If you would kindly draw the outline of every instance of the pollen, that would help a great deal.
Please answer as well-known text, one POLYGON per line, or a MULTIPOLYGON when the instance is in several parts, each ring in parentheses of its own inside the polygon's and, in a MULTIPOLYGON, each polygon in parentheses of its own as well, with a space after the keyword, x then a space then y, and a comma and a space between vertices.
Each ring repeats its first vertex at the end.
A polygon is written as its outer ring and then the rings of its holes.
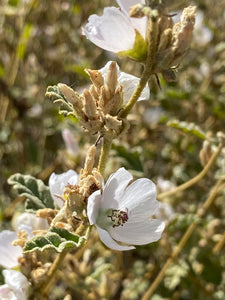
POLYGON ((114 228, 119 226, 123 226, 123 224, 125 224, 128 220, 128 213, 124 211, 120 210, 113 209, 111 215, 108 215, 108 216, 111 220, 113 223, 112 227, 114 228))

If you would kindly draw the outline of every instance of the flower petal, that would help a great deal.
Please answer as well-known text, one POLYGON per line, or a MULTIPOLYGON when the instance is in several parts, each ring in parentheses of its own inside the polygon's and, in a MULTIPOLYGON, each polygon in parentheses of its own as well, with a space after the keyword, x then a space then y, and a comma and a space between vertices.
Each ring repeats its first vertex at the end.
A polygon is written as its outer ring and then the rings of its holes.
POLYGON ((128 222, 121 226, 113 228, 111 228, 109 233, 111 234, 112 238, 118 241, 130 244, 138 245, 142 245, 150 243, 159 240, 164 229, 165 225, 161 220, 153 219, 152 220, 146 219, 145 221, 141 222, 131 222, 133 223, 128 222))
POLYGON ((103 49, 114 52, 118 52, 127 50, 132 49, 134 43, 135 37, 135 32, 133 28, 129 17, 124 13, 118 9, 114 7, 106 7, 102 16, 92 15, 88 18, 88 23, 82 31, 85 36, 91 41, 95 44, 103 49))
POLYGON ((131 174, 124 168, 120 168, 114 173, 110 176, 104 188, 102 196, 103 198, 101 209, 106 210, 104 209, 112 208, 117 209, 119 205, 120 199, 121 196, 125 189, 129 183, 133 178, 131 174))
MULTIPOLYGON (((120 73, 118 76, 118 80, 123 87, 124 95, 123 100, 123 104, 126 104, 129 100, 133 93, 140 80, 138 77, 122 72, 120 72, 120 73)), ((149 99, 150 95, 150 90, 148 86, 146 86, 143 90, 139 98, 138 97, 138 101, 143 100, 149 99)))
POLYGON ((11 289, 17 297, 18 300, 27 299, 28 290, 29 286, 29 283, 27 279, 21 272, 13 270, 3 270, 3 275, 5 279, 5 282, 11 289))
POLYGON ((135 247, 133 246, 124 246, 119 244, 114 240, 112 238, 107 231, 102 229, 97 226, 96 225, 98 233, 101 240, 106 246, 114 250, 123 251, 125 251, 135 249, 135 247))
POLYGON ((5 285, 1 285, 0 288, 0 299, 5 300, 18 300, 18 299, 7 284, 3 284, 5 285))
POLYGON ((22 256, 22 248, 19 246, 14 246, 11 244, 16 238, 17 240, 17 235, 15 232, 7 230, 2 230, 4 231, 0 232, 0 265, 1 265, 6 268, 10 268, 14 267, 18 265, 18 257, 22 256))
POLYGON ((156 194, 157 196, 155 184, 150 180, 146 178, 141 178, 129 185, 123 194, 120 202, 119 209, 124 210, 128 209, 128 218, 129 216, 128 223, 131 218, 137 220, 142 220, 149 217, 153 215, 158 208, 158 203, 159 203, 156 199, 156 194))
POLYGON ((71 170, 68 171, 64 173, 60 174, 58 174, 52 173, 49 179, 49 186, 51 194, 55 204, 61 208, 63 206, 64 202, 59 198, 54 195, 58 195, 61 196, 65 187, 68 183, 71 184, 75 185, 77 183, 78 177, 77 173, 75 171, 71 170))
MULTIPOLYGON (((102 75, 104 79, 106 79, 108 71, 109 68, 113 61, 108 61, 103 68, 102 68, 97 71, 101 72, 102 75)), ((118 77, 120 73, 120 69, 117 63, 116 64, 117 71, 118 77)))
POLYGON ((98 216, 99 209, 101 205, 102 199, 101 190, 98 190, 90 195, 88 199, 87 210, 87 214, 90 224, 91 225, 95 224, 98 216))
MULTIPOLYGON (((141 35, 145 38, 146 32, 147 21, 147 17, 137 18, 131 18, 130 16, 130 18, 133 28, 137 29, 141 35)), ((137 1, 139 0, 117 0, 117 2, 120 6, 124 12, 125 12, 129 15, 130 8, 135 5, 138 4, 145 4, 145 0, 137 1)))
POLYGON ((30 213, 21 213, 16 219, 15 225, 16 229, 16 231, 25 230, 20 228, 23 227, 25 225, 31 228, 31 231, 36 230, 42 230, 49 229, 49 225, 46 219, 38 217, 34 214, 30 213))
POLYGON ((137 4, 145 4, 145 0, 116 0, 118 4, 122 9, 123 10, 127 12, 129 15, 129 11, 131 7, 137 4))

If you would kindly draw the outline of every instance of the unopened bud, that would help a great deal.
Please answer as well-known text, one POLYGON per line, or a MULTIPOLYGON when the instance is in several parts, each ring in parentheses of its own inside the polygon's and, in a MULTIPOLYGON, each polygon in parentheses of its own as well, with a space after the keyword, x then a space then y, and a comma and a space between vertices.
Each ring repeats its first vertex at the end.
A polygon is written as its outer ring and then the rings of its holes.
POLYGON ((118 83, 117 70, 116 63, 114 60, 110 65, 108 69, 106 78, 105 83, 106 88, 109 92, 109 97, 111 97, 114 93, 118 83))
POLYGON ((95 158, 96 148, 93 144, 89 149, 87 153, 86 159, 85 162, 84 170, 85 174, 91 174, 93 169, 95 158))
POLYGON ((95 101, 89 91, 85 89, 83 93, 84 95, 84 112, 86 115, 90 120, 97 119, 97 110, 95 101))
POLYGON ((60 83, 57 85, 61 93, 66 97, 67 101, 71 103, 73 105, 74 109, 79 116, 83 107, 82 100, 77 92, 76 92, 71 88, 65 84, 60 83))
POLYGON ((130 17, 139 18, 144 16, 144 14, 143 10, 144 6, 142 4, 139 4, 132 6, 130 9, 129 13, 130 17))
POLYGON ((104 79, 101 73, 97 70, 85 69, 86 73, 89 75, 91 80, 96 87, 96 88, 100 89, 99 88, 104 85, 104 79))
POLYGON ((174 25, 173 32, 173 37, 175 40, 173 47, 174 52, 176 56, 179 55, 183 55, 189 46, 191 40, 192 34, 194 28, 196 11, 196 6, 188 6, 190 7, 185 8, 182 14, 180 23, 174 25))
POLYGON ((97 91, 96 90, 95 86, 92 84, 89 89, 89 91, 93 98, 95 99, 96 103, 100 102, 99 101, 99 95, 97 91))
POLYGON ((171 44, 172 38, 172 29, 170 28, 166 28, 168 29, 164 30, 160 37, 160 43, 159 41, 158 51, 161 51, 167 48, 171 44))
POLYGON ((115 115, 117 114, 120 108, 123 101, 123 87, 121 86, 119 86, 116 91, 114 96, 110 100, 108 103, 107 107, 105 109, 106 112, 109 113, 114 116, 115 115))

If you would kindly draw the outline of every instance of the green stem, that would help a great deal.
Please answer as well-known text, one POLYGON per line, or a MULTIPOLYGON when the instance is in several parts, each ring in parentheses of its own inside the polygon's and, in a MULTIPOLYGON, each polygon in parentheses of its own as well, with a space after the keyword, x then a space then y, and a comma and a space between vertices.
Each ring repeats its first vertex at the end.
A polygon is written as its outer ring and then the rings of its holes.
POLYGON ((111 147, 112 141, 112 139, 106 139, 104 136, 103 141, 103 143, 100 156, 98 167, 98 171, 103 175, 104 175, 104 172, 106 164, 111 147))
POLYGON ((119 117, 124 118, 127 116, 140 96, 149 79, 149 78, 153 73, 155 58, 157 47, 158 26, 157 19, 157 13, 158 12, 154 11, 153 12, 149 17, 146 36, 147 36, 148 48, 148 50, 146 62, 145 69, 137 86, 130 99, 123 109, 119 115, 119 117))
POLYGON ((153 294, 157 288, 164 277, 166 271, 174 260, 177 258, 181 251, 184 247, 192 234, 195 230, 198 224, 199 218, 203 218, 205 216, 206 212, 210 206, 216 198, 216 197, 221 190, 221 183, 222 185, 225 179, 225 176, 222 176, 218 181, 214 188, 212 190, 209 197, 207 199, 203 205, 203 206, 198 209, 197 214, 196 214, 198 218, 189 226, 179 243, 174 249, 171 255, 162 269, 150 287, 144 295, 141 300, 150 300, 153 294))
POLYGON ((213 154, 209 161, 202 171, 196 176, 190 180, 179 186, 173 190, 159 194, 157 198, 159 200, 161 200, 165 198, 173 195, 185 190, 195 184, 203 178, 209 171, 215 162, 217 158, 223 147, 223 143, 219 144, 217 151, 213 154))
MULTIPOLYGON (((69 249, 65 249, 60 253, 59 253, 52 265, 47 274, 47 278, 44 283, 43 283, 39 289, 40 293, 41 296, 46 297, 49 293, 50 290, 55 276, 58 269, 63 261, 65 257, 69 251, 69 249)), ((88 222, 84 222, 84 224, 82 223, 76 232, 76 234, 84 234, 87 239, 90 232, 90 228, 92 228, 86 223, 88 222)))
POLYGON ((52 265, 47 274, 47 278, 46 280, 39 290, 40 290, 40 294, 44 296, 48 295, 49 291, 51 287, 52 281, 55 275, 57 270, 63 261, 68 251, 66 250, 65 250, 58 254, 58 255, 52 265))

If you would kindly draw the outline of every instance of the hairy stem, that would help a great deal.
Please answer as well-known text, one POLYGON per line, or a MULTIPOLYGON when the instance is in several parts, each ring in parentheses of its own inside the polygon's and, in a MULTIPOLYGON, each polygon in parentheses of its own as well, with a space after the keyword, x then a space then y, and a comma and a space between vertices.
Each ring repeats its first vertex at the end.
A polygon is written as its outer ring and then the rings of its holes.
POLYGON ((209 171, 214 164, 219 154, 223 147, 223 143, 219 144, 217 151, 213 154, 209 161, 202 171, 196 176, 190 180, 179 186, 173 190, 159 194, 157 198, 159 200, 161 200, 165 198, 173 195, 185 190, 195 184, 199 181, 205 176, 206 176, 209 171))
POLYGON ((178 245, 174 250, 171 255, 151 286, 144 295, 141 300, 150 300, 154 292, 164 277, 166 271, 171 264, 178 256, 186 244, 192 234, 195 230, 198 224, 200 218, 204 217, 205 214, 208 209, 213 202, 216 198, 218 194, 221 190, 221 184, 223 184, 225 179, 225 176, 222 176, 218 181, 214 188, 212 190, 209 197, 207 199, 201 208, 199 208, 196 214, 197 218, 196 219, 188 228, 180 241, 178 245))
POLYGON ((106 139, 104 136, 103 141, 103 145, 102 145, 100 157, 98 166, 98 170, 103 176, 104 174, 104 172, 106 164, 111 147, 112 141, 112 139, 106 139))
POLYGON ((119 115, 119 117, 124 118, 127 116, 140 96, 149 78, 153 73, 154 64, 155 60, 155 55, 157 47, 157 42, 158 28, 157 19, 156 15, 151 15, 149 17, 146 36, 149 37, 148 40, 148 50, 146 62, 145 69, 137 86, 131 97, 126 105, 119 115))
POLYGON ((40 290, 40 294, 44 296, 48 295, 49 291, 51 287, 52 281, 53 280, 57 270, 63 261, 67 253, 67 251, 65 250, 58 254, 58 255, 52 265, 47 274, 47 278, 43 285, 41 286, 40 290))

